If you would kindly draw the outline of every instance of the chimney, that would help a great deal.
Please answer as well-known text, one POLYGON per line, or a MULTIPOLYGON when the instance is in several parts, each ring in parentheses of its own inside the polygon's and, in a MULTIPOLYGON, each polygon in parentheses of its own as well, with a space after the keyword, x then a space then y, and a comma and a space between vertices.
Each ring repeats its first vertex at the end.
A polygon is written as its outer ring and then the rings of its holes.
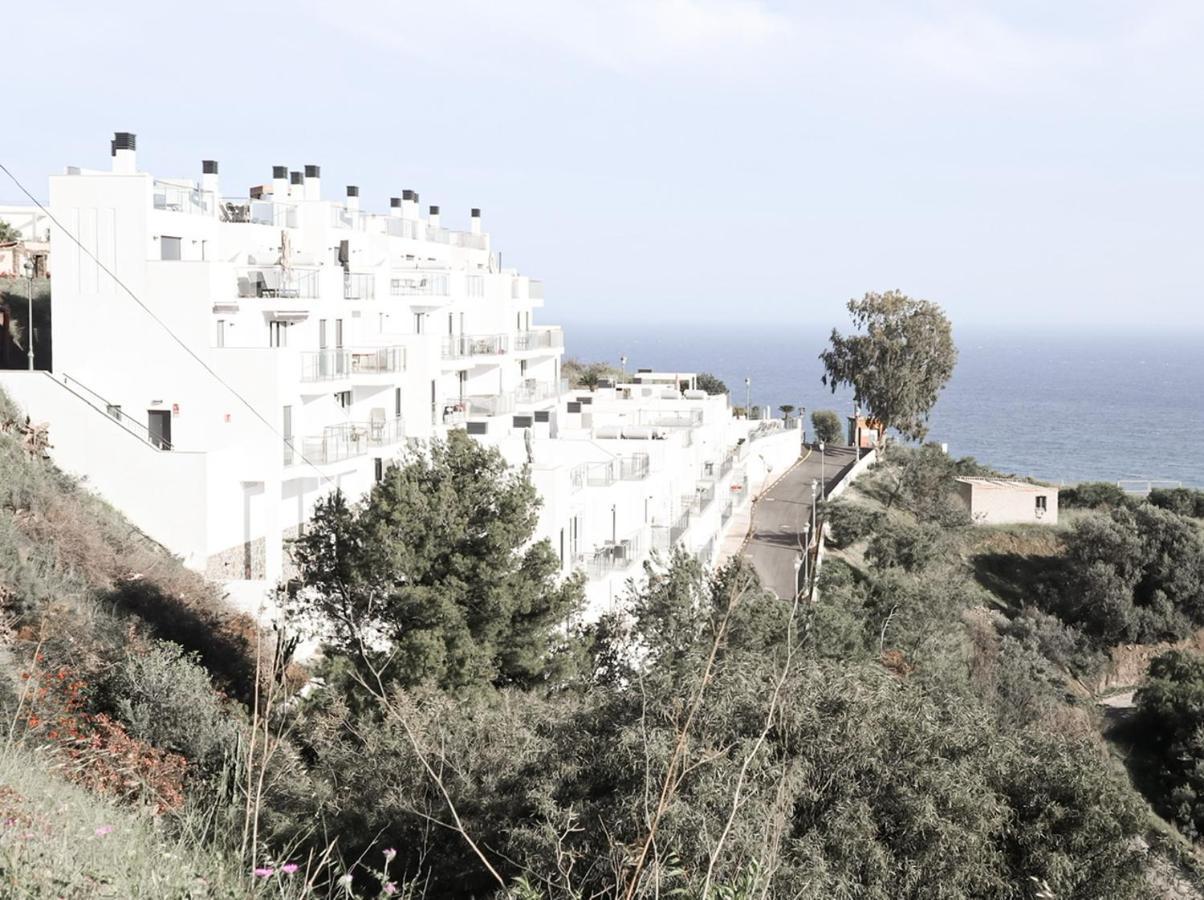
POLYGON ((304 199, 304 185, 305 181, 303 173, 299 171, 290 171, 289 176, 290 184, 288 192, 288 199, 294 202, 304 199))
POLYGON ((390 199, 390 209, 389 213, 390 217, 398 218, 402 216, 403 207, 402 206, 402 198, 394 197, 390 199))
POLYGON ((316 165, 306 165, 304 169, 305 182, 304 191, 304 198, 308 201, 317 201, 321 199, 321 192, 320 167, 316 165))
POLYGON ((402 197, 402 210, 401 214, 403 218, 415 220, 419 218, 417 203, 418 197, 416 192, 409 189, 404 189, 402 197))
POLYGON ((359 187, 350 185, 346 189, 346 208, 349 210, 359 210, 359 187))
POLYGON ((472 208, 470 214, 470 230, 472 234, 481 234, 481 210, 478 208, 472 208))
POLYGON ((288 198, 288 173, 287 166, 273 166, 272 183, 272 198, 274 202, 285 202, 288 198))
POLYGON ((132 175, 136 173, 136 135, 128 132, 116 132, 111 143, 112 169, 114 174, 132 175))
POLYGON ((438 229, 440 226, 440 207, 436 205, 431 205, 429 208, 429 224, 432 229, 438 229))
POLYGON ((219 196, 218 162, 214 160, 202 160, 202 166, 201 189, 212 193, 215 199, 219 196))

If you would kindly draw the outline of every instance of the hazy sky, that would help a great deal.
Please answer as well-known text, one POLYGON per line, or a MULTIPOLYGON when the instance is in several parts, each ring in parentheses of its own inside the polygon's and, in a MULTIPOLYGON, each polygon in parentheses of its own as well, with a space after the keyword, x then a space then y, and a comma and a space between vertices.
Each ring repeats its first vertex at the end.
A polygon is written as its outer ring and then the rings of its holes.
MULTIPOLYGON (((6 44, 1 158, 44 197, 47 175, 67 165, 108 166, 108 140, 115 129, 138 133, 140 167, 158 174, 198 175, 202 157, 219 159, 226 193, 269 179, 272 164, 321 164, 328 197, 358 183, 366 206, 382 211, 404 187, 443 207, 445 222, 463 227, 469 206, 480 206, 505 261, 547 281, 546 320, 675 320, 751 323, 837 322, 849 296, 895 287, 943 303, 959 325, 1081 324, 1102 327, 1204 329, 1204 4, 1200 0, 790 3, 753 0, 350 0, 279 3, 48 2, 24 5, 6 44)), ((0 183, 0 201, 16 197, 12 185, 0 183)))

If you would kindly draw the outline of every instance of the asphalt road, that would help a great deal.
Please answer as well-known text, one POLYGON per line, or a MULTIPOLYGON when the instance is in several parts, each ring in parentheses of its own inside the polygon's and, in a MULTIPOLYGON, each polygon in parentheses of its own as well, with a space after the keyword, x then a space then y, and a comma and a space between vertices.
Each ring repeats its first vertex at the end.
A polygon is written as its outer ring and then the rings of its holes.
POLYGON ((782 599, 793 600, 797 589, 797 565, 804 542, 804 525, 809 526, 811 519, 811 483, 823 477, 829 488, 838 481, 841 473, 854 462, 854 448, 828 448, 822 456, 817 449, 803 456, 757 500, 752 513, 751 534, 741 553, 753 563, 763 585, 782 599))

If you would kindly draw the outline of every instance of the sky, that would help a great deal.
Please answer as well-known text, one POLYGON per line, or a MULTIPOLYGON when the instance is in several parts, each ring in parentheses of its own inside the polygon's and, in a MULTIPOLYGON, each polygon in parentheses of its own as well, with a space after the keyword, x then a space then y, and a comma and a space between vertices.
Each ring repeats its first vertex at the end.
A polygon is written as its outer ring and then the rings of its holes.
MULTIPOLYGON (((1204 273, 1204 4, 1196 0, 1112 0, 792 3, 763 0, 309 0, 189 4, 45 0, 22 8, 19 33, 5 42, 5 114, 0 123, 0 160, 45 199, 48 175, 70 165, 105 167, 113 131, 136 132, 140 168, 159 175, 199 175, 201 158, 219 159, 224 194, 235 195, 270 178, 272 164, 319 164, 328 198, 357 183, 365 206, 383 212, 404 187, 443 208, 445 224, 466 228, 469 207, 479 206, 505 263, 546 281, 545 321, 776 327, 842 323, 848 298, 894 288, 941 303, 958 326, 1204 332, 1204 273)), ((17 190, 0 177, 0 202, 17 199, 17 190)))

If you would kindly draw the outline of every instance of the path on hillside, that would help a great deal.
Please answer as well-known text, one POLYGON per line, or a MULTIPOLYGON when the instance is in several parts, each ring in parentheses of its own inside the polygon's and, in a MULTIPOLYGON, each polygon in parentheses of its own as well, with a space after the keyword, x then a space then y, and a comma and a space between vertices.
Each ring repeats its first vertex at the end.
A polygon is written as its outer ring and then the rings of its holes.
POLYGON ((805 455, 772 484, 756 501, 753 509, 750 536, 742 551, 743 556, 753 564, 763 585, 782 599, 793 600, 796 592, 796 565, 800 557, 804 528, 811 520, 811 483, 823 477, 829 491, 854 460, 853 448, 827 448, 823 456, 817 450, 805 455))

